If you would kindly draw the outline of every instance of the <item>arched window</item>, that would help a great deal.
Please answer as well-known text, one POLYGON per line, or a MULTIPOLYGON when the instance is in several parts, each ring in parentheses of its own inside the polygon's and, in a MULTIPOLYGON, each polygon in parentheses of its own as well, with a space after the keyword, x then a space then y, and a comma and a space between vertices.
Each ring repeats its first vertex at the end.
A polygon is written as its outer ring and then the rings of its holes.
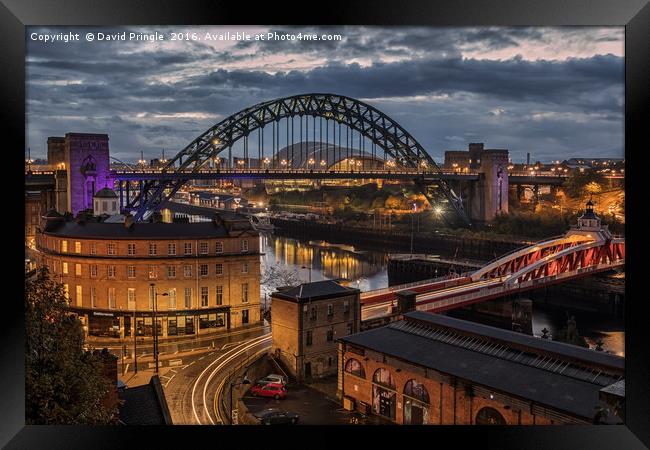
POLYGON ((391 374, 389 370, 382 368, 376 370, 373 376, 373 382, 385 387, 392 388, 390 389, 395 389, 395 384, 391 374))
POLYGON ((506 425, 506 421, 502 415, 495 409, 490 407, 484 407, 477 412, 475 423, 477 425, 506 425))
POLYGON ((345 367, 345 371, 361 378, 365 378, 365 372, 364 368, 358 360, 353 358, 347 360, 345 367))
POLYGON ((408 396, 423 403, 429 404, 430 402, 429 396, 428 392, 423 384, 413 379, 408 381, 405 385, 404 390, 404 395, 408 396))

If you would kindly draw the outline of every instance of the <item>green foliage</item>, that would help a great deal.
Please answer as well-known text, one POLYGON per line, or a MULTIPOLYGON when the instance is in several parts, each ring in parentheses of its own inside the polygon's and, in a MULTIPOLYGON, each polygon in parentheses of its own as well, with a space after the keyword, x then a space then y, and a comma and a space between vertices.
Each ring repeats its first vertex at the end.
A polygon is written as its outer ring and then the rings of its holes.
POLYGON ((502 234, 540 238, 558 235, 565 233, 572 222, 570 215, 556 213, 549 211, 545 211, 541 214, 525 211, 508 214, 500 214, 496 216, 491 223, 491 230, 496 233, 502 234))
POLYGON ((593 169, 587 169, 582 172, 579 170, 572 171, 568 177, 564 185, 566 194, 573 198, 577 198, 589 192, 594 194, 597 189, 602 190, 605 180, 602 174, 593 169), (588 185, 590 189, 586 189, 588 185))
POLYGON ((75 317, 69 314, 63 285, 51 279, 46 268, 41 268, 25 282, 26 368, 26 424, 114 424, 117 416, 117 403, 109 404, 107 395, 111 389, 115 389, 114 382, 102 375, 103 368, 101 356, 83 349, 83 332, 80 321, 75 317))

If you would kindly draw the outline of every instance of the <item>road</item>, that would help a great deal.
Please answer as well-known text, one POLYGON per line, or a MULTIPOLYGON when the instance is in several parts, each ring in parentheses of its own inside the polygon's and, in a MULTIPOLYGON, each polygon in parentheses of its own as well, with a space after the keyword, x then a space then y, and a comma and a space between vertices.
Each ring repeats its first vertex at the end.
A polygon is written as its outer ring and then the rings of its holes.
POLYGON ((183 358, 182 364, 172 368, 168 368, 161 379, 174 424, 212 425, 229 422, 222 411, 217 408, 217 395, 218 389, 228 391, 225 381, 232 371, 241 366, 254 355, 271 348, 271 338, 270 327, 266 326, 239 334, 235 339, 226 336, 219 342, 215 344, 215 350, 209 351, 183 358))

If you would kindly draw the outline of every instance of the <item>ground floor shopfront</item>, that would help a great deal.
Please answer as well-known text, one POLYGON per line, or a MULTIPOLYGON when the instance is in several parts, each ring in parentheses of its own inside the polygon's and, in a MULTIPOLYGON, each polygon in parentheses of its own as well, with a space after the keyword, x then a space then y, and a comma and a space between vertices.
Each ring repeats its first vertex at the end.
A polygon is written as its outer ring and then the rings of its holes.
MULTIPOLYGON (((112 338, 123 339, 135 336, 152 337, 154 332, 154 315, 153 311, 135 312, 129 312, 105 310, 87 310, 75 309, 74 311, 82 321, 85 337, 112 338)), ((155 313, 156 332, 159 337, 168 338, 187 336, 193 336, 221 331, 231 330, 231 314, 230 307, 219 307, 188 311, 167 311, 155 313)))

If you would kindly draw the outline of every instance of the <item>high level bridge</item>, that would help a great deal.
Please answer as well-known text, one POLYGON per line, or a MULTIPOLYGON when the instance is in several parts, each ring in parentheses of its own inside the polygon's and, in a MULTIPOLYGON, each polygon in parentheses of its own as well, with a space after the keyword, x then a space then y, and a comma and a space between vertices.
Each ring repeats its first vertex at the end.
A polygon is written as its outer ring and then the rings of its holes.
POLYGON ((361 293, 362 320, 376 319, 391 315, 399 296, 407 294, 414 296, 416 310, 439 312, 541 287, 587 275, 625 266, 625 239, 612 237, 605 227, 601 227, 600 220, 593 212, 593 205, 589 201, 584 215, 580 218, 576 227, 572 227, 565 235, 547 240, 517 250, 493 260, 478 270, 454 276, 448 276, 361 293))

